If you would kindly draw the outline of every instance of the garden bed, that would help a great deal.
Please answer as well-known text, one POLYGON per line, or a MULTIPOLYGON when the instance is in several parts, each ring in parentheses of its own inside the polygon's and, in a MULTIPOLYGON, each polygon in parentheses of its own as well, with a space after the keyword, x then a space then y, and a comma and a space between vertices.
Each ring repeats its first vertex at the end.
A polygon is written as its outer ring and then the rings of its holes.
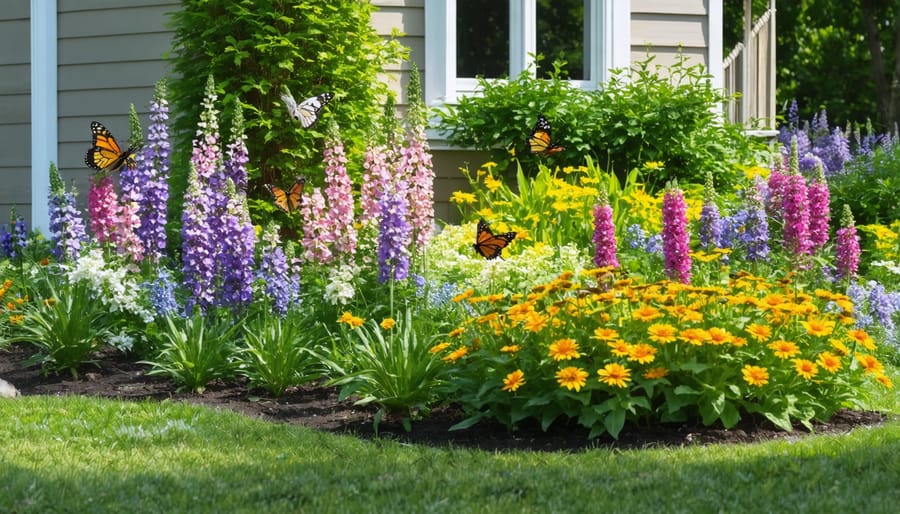
MULTIPOLYGON (((183 401, 215 408, 230 409, 265 421, 297 424, 318 430, 374 439, 373 419, 377 409, 372 406, 356 406, 350 401, 339 401, 337 388, 315 385, 291 389, 281 398, 270 398, 261 392, 249 391, 244 380, 212 383, 203 394, 177 392, 174 384, 166 378, 146 375, 147 366, 135 362, 119 352, 104 350, 98 354, 95 364, 81 366, 77 380, 67 374, 43 376, 39 366, 24 367, 20 364, 35 352, 29 344, 15 344, 0 351, 0 377, 11 383, 24 395, 84 395, 130 400, 166 400, 183 401)), ((791 432, 780 431, 764 420, 745 418, 733 430, 684 424, 641 427, 626 426, 616 441, 607 436, 588 441, 586 429, 556 423, 545 433, 536 425, 525 424, 513 433, 498 423, 485 421, 465 430, 448 431, 449 427, 463 419, 463 413, 453 405, 436 408, 430 415, 413 423, 412 432, 405 432, 399 420, 383 420, 379 426, 379 437, 417 444, 476 448, 491 450, 565 451, 601 447, 636 448, 700 444, 743 443, 808 436, 808 432, 802 429, 791 432)), ((817 434, 842 434, 859 427, 880 425, 888 418, 879 412, 840 410, 828 423, 814 423, 817 434)))

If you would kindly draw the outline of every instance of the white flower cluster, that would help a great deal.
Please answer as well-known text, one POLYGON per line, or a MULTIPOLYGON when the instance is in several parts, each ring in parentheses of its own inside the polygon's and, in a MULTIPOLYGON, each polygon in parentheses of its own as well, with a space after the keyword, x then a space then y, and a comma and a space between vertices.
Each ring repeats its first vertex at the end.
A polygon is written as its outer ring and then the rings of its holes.
POLYGON ((871 266, 876 266, 885 268, 889 272, 896 275, 900 275, 900 264, 890 261, 880 260, 882 261, 876 261, 871 263, 871 266))
POLYGON ((359 271, 359 267, 353 264, 344 264, 330 268, 328 276, 328 283, 325 288, 324 299, 333 305, 346 305, 355 295, 355 288, 353 282, 359 271))
POLYGON ((129 268, 108 266, 104 259, 102 250, 96 248, 91 250, 76 261, 68 270, 68 278, 71 284, 83 281, 89 282, 94 293, 104 305, 108 306, 114 313, 119 311, 135 314, 148 323, 153 320, 153 314, 139 303, 140 288, 136 280, 128 276, 129 268))

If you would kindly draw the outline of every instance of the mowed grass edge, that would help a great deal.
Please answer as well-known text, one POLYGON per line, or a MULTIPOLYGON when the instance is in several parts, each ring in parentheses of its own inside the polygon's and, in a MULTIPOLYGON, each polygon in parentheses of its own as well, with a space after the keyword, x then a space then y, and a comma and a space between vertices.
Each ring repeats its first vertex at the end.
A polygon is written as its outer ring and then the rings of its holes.
POLYGON ((491 452, 463 449, 441 449, 326 434, 301 427, 263 422, 234 413, 174 402, 127 402, 80 397, 35 396, 0 402, 0 512, 15 512, 589 512, 894 512, 900 488, 900 420, 895 416, 883 426, 856 429, 844 435, 802 437, 756 444, 636 450, 596 449, 577 453, 491 452))

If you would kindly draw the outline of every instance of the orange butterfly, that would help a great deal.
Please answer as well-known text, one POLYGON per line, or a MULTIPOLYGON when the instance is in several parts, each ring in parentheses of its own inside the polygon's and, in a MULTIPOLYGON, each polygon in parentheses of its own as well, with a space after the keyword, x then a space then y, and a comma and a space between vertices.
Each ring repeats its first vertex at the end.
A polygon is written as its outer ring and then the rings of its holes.
POLYGON ((541 114, 539 114, 537 123, 528 137, 527 142, 532 153, 543 155, 550 155, 564 150, 565 148, 551 142, 551 126, 548 120, 541 114))
POLYGON ((266 184, 267 188, 274 197, 275 205, 289 215, 299 210, 301 203, 302 195, 306 180, 305 177, 299 177, 294 183, 287 192, 276 186, 270 184, 266 184))
POLYGON ((516 236, 516 232, 510 232, 495 234, 491 231, 487 223, 482 219, 480 219, 477 226, 476 242, 473 246, 477 253, 489 260, 494 259, 501 256, 502 251, 516 236))
POLYGON ((139 147, 134 145, 123 152, 115 139, 106 127, 99 122, 91 121, 92 146, 87 152, 85 158, 85 165, 100 172, 105 170, 115 172, 126 166, 130 169, 135 169, 137 165, 133 157, 134 153, 139 147))

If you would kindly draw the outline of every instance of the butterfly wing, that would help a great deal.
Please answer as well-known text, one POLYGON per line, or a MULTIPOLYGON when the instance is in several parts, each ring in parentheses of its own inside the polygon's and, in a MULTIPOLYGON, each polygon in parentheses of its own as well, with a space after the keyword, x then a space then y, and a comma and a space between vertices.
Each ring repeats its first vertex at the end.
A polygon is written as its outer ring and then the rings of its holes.
POLYGON ((287 194, 287 204, 290 212, 294 212, 300 209, 301 205, 302 195, 306 179, 302 177, 294 182, 287 194))
POLYGON ((565 150, 562 146, 552 143, 551 132, 551 126, 548 120, 542 114, 538 114, 538 121, 529 136, 527 140, 530 152, 543 155, 549 155, 565 150))
POLYGON ((266 183, 266 187, 273 196, 276 207, 288 214, 292 214, 301 208, 302 193, 305 185, 305 177, 298 178, 288 191, 276 186, 266 183))
POLYGON ((478 223, 477 228, 476 241, 473 246, 477 253, 488 260, 494 259, 500 257, 502 251, 516 236, 516 232, 510 232, 495 234, 494 235, 485 221, 482 218, 478 223))
POLYGON ((132 147, 123 152, 115 139, 106 127, 99 122, 93 121, 91 125, 92 141, 92 145, 85 155, 85 164, 89 167, 98 171, 103 170, 117 171, 126 165, 131 169, 136 169, 136 164, 133 155, 137 148, 132 147))
POLYGON ((323 94, 308 98, 298 105, 292 116, 296 119, 300 121, 302 127, 307 129, 313 126, 319 120, 319 113, 325 105, 331 101, 334 95, 331 93, 321 93, 323 94))
POLYGON ((266 184, 266 187, 273 196, 274 200, 275 206, 287 213, 290 214, 290 210, 288 202, 288 197, 287 192, 280 188, 280 187, 269 184, 266 184))

